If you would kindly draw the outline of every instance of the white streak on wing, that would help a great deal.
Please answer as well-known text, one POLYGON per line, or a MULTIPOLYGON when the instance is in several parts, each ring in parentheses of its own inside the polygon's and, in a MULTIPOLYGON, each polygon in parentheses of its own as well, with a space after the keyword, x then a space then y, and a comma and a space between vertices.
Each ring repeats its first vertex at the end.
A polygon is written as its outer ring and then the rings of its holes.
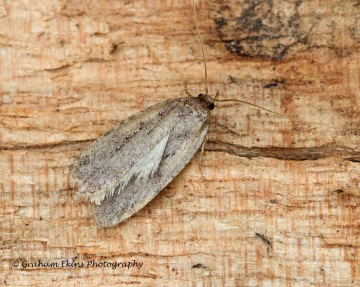
POLYGON ((125 188, 125 187, 134 176, 137 182, 141 181, 146 182, 149 177, 154 175, 158 168, 162 158, 169 136, 168 133, 156 146, 145 155, 134 165, 133 165, 131 169, 126 172, 118 183, 118 187, 112 190, 112 195, 115 190, 119 192, 125 188))

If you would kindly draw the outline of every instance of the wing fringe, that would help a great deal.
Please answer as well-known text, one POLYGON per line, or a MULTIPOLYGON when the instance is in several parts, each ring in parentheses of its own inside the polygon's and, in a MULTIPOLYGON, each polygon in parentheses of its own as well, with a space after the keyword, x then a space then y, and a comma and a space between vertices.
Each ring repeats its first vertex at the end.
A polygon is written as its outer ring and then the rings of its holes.
POLYGON ((128 184, 132 178, 135 178, 136 182, 146 182, 150 176, 152 177, 157 171, 163 155, 167 143, 169 138, 169 134, 168 134, 156 145, 135 164, 122 176, 116 184, 116 188, 112 189, 111 193, 107 195, 110 196, 115 192, 121 192, 128 184))

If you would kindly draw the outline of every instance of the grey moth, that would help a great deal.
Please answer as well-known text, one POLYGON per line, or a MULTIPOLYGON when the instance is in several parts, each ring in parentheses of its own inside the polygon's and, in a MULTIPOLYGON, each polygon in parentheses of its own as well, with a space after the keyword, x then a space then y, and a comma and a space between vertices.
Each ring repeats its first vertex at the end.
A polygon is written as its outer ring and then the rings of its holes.
POLYGON ((181 171, 192 158, 204 141, 209 127, 210 110, 214 109, 214 100, 208 95, 201 94, 197 97, 191 97, 168 100, 150 107, 132 116, 116 126, 83 151, 71 167, 73 180, 79 184, 78 196, 85 197, 94 203, 94 214, 96 222, 101 226, 108 227, 116 225, 131 216, 143 207, 171 182, 174 177, 181 171))
POLYGON ((171 182, 188 163, 204 142, 209 128, 210 120, 210 112, 214 107, 214 100, 208 95, 206 62, 202 42, 197 23, 195 5, 192 0, 194 19, 197 33, 199 38, 205 71, 205 94, 201 94, 197 97, 188 97, 168 100, 150 107, 130 117, 116 126, 82 152, 70 168, 72 172, 72 181, 78 184, 79 188, 76 196, 88 199, 94 203, 94 216, 97 223, 101 226, 107 227, 114 226, 128 218, 143 207, 171 182))

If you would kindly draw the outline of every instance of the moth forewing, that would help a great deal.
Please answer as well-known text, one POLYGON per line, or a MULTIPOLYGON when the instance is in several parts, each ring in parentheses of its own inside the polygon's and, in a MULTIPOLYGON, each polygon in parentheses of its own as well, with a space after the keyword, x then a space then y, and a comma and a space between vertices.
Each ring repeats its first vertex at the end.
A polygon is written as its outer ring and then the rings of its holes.
POLYGON ((213 106, 212 100, 209 96, 201 95, 197 98, 192 97, 173 100, 149 108, 130 118, 117 126, 83 152, 73 166, 73 173, 77 178, 79 184, 94 187, 98 186, 100 189, 91 193, 88 197, 99 204, 94 206, 94 215, 98 224, 106 227, 113 226, 128 218, 144 206, 153 198, 182 170, 195 154, 203 142, 208 131, 210 110, 213 106), (102 160, 103 166, 93 165, 91 160, 102 160), (117 153, 124 155, 127 161, 120 163, 123 159, 118 157, 117 153), (90 160, 82 160, 88 156, 90 160), (117 143, 123 143, 119 147, 117 143), (112 151, 106 151, 108 147, 112 151), (110 184, 105 180, 111 180, 110 184), (110 170, 112 175, 107 174, 110 170))

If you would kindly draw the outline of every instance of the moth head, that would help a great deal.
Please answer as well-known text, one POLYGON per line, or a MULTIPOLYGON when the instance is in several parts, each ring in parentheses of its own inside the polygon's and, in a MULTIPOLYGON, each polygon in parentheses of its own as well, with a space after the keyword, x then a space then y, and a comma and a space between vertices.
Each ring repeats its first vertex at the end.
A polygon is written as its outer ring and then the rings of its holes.
POLYGON ((209 110, 213 110, 215 106, 214 103, 214 101, 209 95, 205 94, 199 94, 198 96, 201 100, 205 102, 207 107, 209 110))

